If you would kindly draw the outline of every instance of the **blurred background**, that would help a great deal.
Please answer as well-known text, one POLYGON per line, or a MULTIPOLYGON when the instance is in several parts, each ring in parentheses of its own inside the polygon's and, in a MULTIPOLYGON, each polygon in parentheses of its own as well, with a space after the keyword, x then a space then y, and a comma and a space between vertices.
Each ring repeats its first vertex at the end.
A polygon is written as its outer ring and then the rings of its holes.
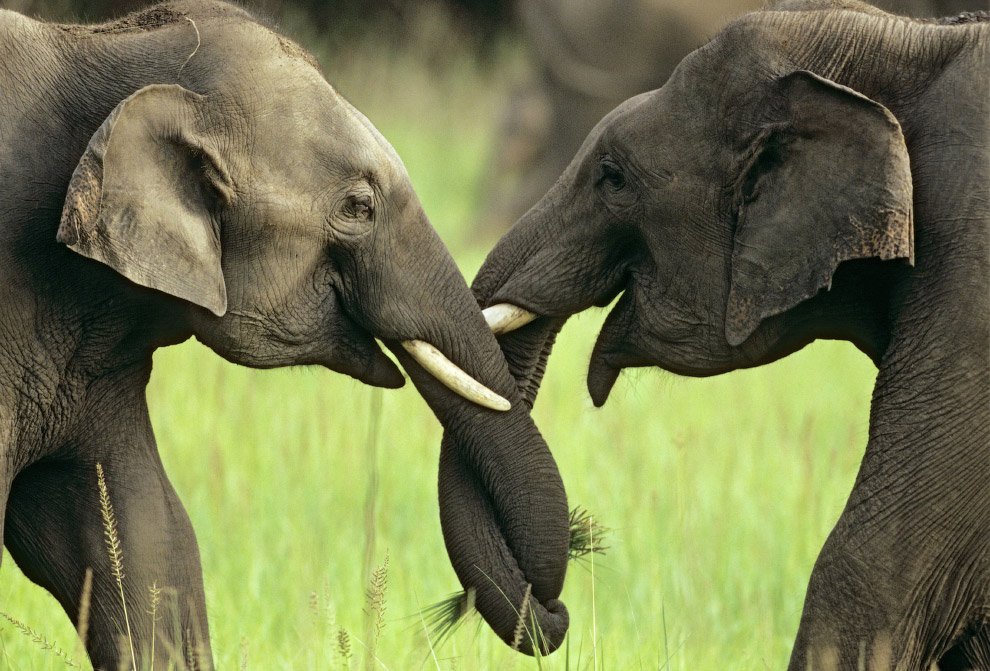
MULTIPOLYGON (((819 343, 772 366, 698 381, 649 370, 624 374, 605 409, 592 409, 583 378, 604 310, 572 318, 560 336, 534 414, 561 467, 571 504, 584 506, 610 531, 607 554, 572 565, 563 597, 571 611, 571 632, 565 649, 542 661, 519 657, 474 620, 440 645, 421 610, 460 588, 442 548, 435 489, 441 429, 413 388, 382 392, 321 369, 254 371, 228 365, 194 341, 157 352, 148 396, 162 457, 199 535, 215 655, 220 668, 265 669, 757 669, 785 667, 813 560, 843 506, 865 446, 874 369, 868 360, 846 343, 819 343), (388 555, 382 633, 369 623, 368 584, 388 555)), ((470 281, 491 245, 556 180, 594 123, 630 95, 660 86, 683 55, 712 37, 733 16, 758 8, 759 0, 505 0, 256 0, 242 3, 314 53, 330 82, 371 119, 401 155, 428 214, 470 281)), ((85 665, 68 620, 48 594, 29 583, 8 559, 0 569, 0 610, 26 623, 85 665)), ((141 0, 0 0, 0 6, 50 21, 95 23, 141 7, 141 0)), ((0 630, 0 669, 62 669, 61 660, 6 624, 0 630)), ((949 15, 977 7, 982 0, 882 0, 883 7, 918 16, 949 15)))

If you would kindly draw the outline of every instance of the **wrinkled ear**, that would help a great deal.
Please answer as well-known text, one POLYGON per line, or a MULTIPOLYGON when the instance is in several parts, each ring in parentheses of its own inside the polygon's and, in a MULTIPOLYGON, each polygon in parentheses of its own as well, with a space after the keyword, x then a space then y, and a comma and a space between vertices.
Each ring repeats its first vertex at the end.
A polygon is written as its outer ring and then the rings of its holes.
POLYGON ((153 85, 141 89, 119 104, 95 133, 74 172, 69 185, 57 238, 76 252, 106 264, 135 283, 190 301, 221 316, 226 310, 226 292, 221 267, 221 251, 216 209, 233 194, 229 176, 218 156, 208 147, 203 133, 205 98, 176 85, 153 85))
POLYGON ((783 312, 831 285, 832 274, 841 262, 856 258, 907 259, 913 264, 912 181, 908 154, 899 123, 886 107, 852 90, 806 71, 795 72, 779 79, 768 102, 769 116, 741 163, 735 190, 737 215, 725 333, 730 345, 737 346, 750 336, 763 319, 783 312))

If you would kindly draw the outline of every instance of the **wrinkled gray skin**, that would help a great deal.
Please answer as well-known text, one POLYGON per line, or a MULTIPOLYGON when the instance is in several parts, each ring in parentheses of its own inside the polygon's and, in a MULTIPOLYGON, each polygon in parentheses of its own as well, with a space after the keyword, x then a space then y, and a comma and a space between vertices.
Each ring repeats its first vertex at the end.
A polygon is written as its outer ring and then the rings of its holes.
POLYGON ((473 285, 482 307, 508 302, 542 315, 536 321, 499 339, 522 393, 533 402, 556 332, 570 315, 622 295, 606 320, 591 357, 587 386, 596 405, 603 404, 623 367, 656 366, 684 375, 705 376, 771 362, 818 338, 851 340, 879 366, 872 405, 868 446, 848 503, 814 565, 789 669, 925 669, 938 660, 941 669, 990 669, 990 200, 990 22, 915 23, 848 2, 846 8, 792 2, 784 9, 746 15, 684 60, 663 88, 625 101, 597 125, 559 181, 492 250, 473 285))
MULTIPOLYGON (((447 545, 456 564, 475 554, 476 535, 457 537, 465 497, 481 497, 506 533, 498 541, 511 549, 504 566, 477 564, 507 593, 522 594, 528 581, 535 596, 555 611, 558 630, 566 630, 566 611, 558 601, 567 559, 567 503, 554 462, 530 418, 477 304, 418 202, 400 159, 366 119, 329 86, 309 54, 235 7, 212 1, 161 6, 103 26, 50 26, 4 10, 0 12, 0 354, 0 527, 7 550, 27 576, 51 592, 76 622, 86 569, 93 569, 87 648, 96 669, 119 669, 118 636, 125 622, 106 556, 95 465, 104 467, 126 564, 124 584, 139 667, 152 667, 148 589, 154 583, 165 590, 154 667, 166 669, 168 649, 193 651, 198 668, 212 668, 198 548, 189 520, 161 465, 144 398, 154 349, 195 336, 231 362, 259 368, 314 363, 384 387, 400 387, 404 378, 374 342, 377 337, 390 346, 448 432, 444 471, 440 484, 447 545), (513 403, 513 410, 498 414, 457 397, 415 364, 398 343, 415 337, 431 343, 472 376, 513 403)), ((491 619, 522 604, 480 604, 491 619)), ((464 578, 466 588, 483 581, 476 570, 464 578)))
MULTIPOLYGON (((717 3, 688 0, 518 0, 515 13, 518 26, 537 71, 533 79, 517 87, 505 105, 489 178, 488 201, 482 221, 483 233, 501 235, 550 188, 571 160, 588 133, 600 119, 628 97, 662 86, 682 58, 716 34, 730 19, 763 8, 761 0, 723 0, 717 3)), ((915 17, 943 17, 986 8, 985 0, 879 0, 873 4, 890 12, 915 17)))

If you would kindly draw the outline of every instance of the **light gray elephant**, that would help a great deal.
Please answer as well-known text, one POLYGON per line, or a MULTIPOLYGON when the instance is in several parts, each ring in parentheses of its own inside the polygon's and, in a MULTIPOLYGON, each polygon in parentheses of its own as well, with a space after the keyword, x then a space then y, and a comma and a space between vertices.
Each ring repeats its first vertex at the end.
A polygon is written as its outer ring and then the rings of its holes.
MULTIPOLYGON (((51 592, 76 622, 87 568, 93 571, 86 647, 95 668, 116 671, 131 654, 118 649, 118 634, 130 632, 137 668, 169 668, 170 651, 184 651, 186 668, 212 668, 199 555, 192 528, 160 462, 144 396, 155 348, 196 337, 229 361, 261 368, 301 364, 321 365, 377 386, 400 387, 404 377, 374 341, 379 338, 393 351, 452 438, 444 454, 459 470, 439 481, 445 519, 459 520, 459 496, 481 497, 497 515, 512 551, 512 567, 466 578, 466 588, 483 581, 514 593, 518 584, 532 584, 533 612, 546 604, 566 631, 567 612, 559 601, 568 551, 568 507, 556 466, 518 393, 501 354, 463 278, 424 214, 401 160, 368 120, 333 89, 309 53, 234 6, 215 1, 170 3, 102 25, 54 25, 0 9, 0 414, 0 530, 7 550, 28 577, 51 592), (100 464, 108 485, 127 568, 123 581, 128 619, 106 557, 96 465, 100 464), (153 646, 148 587, 162 587, 170 597, 153 646)), ((452 557, 476 539, 444 526, 452 557)), ((478 601, 488 616, 512 606, 478 601)))
POLYGON ((606 320, 591 356, 587 387, 596 406, 604 403, 621 370, 655 365, 683 375, 704 376, 775 361, 818 338, 851 340, 880 368, 873 396, 868 446, 846 506, 813 568, 789 670, 857 671, 990 669, 990 77, 990 13, 982 12, 929 23, 904 19, 852 1, 792 2, 744 16, 683 60, 663 87, 623 102, 597 125, 557 183, 493 248, 473 284, 527 402, 535 398, 557 330, 571 314, 619 299, 606 320))
MULTIPOLYGON (((762 7, 760 0, 725 0, 715 3, 686 0, 517 0, 516 11, 517 24, 535 67, 535 77, 516 86, 502 114, 486 188, 486 210, 481 218, 482 233, 499 236, 546 192, 570 161, 593 126, 614 107, 631 96, 660 87, 685 55, 705 42, 733 18, 762 7)), ((984 0, 877 0, 874 4, 888 11, 914 17, 942 17, 987 8, 984 0)))

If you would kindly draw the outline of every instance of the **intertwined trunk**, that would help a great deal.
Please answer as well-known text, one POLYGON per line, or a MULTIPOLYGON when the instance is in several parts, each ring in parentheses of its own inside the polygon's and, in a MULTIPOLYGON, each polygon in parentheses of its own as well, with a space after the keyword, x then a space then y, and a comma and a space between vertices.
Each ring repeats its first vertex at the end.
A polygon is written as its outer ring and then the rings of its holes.
MULTIPOLYGON (((432 318, 417 317, 406 336, 432 343, 467 374, 510 402, 510 410, 502 412, 483 407, 456 395, 423 368, 395 340, 385 340, 445 429, 439 469, 439 503, 444 539, 454 569, 465 589, 474 591, 476 608, 504 641, 531 655, 536 647, 546 654, 560 646, 568 627, 568 612, 558 597, 563 586, 568 554, 568 504, 554 459, 529 414, 530 403, 524 402, 497 344, 460 272, 431 229, 428 241, 420 238, 414 246, 398 240, 390 248, 416 252, 393 263, 407 272, 414 267, 431 279, 418 287, 407 287, 403 296, 405 304, 423 304, 432 318)), ((388 316, 393 323, 400 321, 395 314, 388 316)))

